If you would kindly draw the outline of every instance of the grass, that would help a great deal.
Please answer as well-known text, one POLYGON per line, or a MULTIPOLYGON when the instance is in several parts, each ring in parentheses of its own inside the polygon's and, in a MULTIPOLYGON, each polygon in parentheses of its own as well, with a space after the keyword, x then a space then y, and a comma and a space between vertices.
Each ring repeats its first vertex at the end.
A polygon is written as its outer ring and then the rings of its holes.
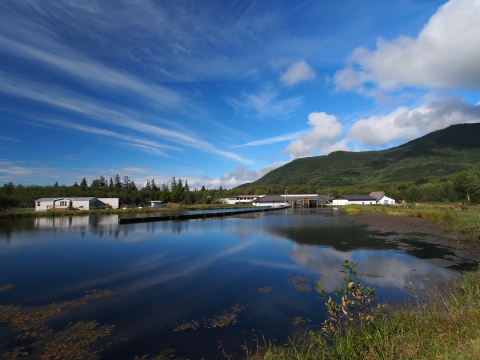
POLYGON ((422 218, 433 221, 442 225, 449 231, 459 239, 480 240, 480 205, 470 205, 466 206, 459 204, 441 204, 439 205, 427 204, 410 205, 390 206, 381 205, 373 206, 349 205, 341 208, 348 213, 365 212, 374 212, 387 214, 422 218))
POLYGON ((252 351, 246 348, 246 358, 250 360, 273 360, 356 359, 480 359, 480 287, 480 271, 467 272, 459 279, 444 285, 443 289, 436 287, 418 297, 416 301, 406 303, 396 308, 391 308, 378 315, 373 323, 359 327, 350 327, 339 329, 333 333, 311 332, 299 334, 284 345, 265 344, 252 351))

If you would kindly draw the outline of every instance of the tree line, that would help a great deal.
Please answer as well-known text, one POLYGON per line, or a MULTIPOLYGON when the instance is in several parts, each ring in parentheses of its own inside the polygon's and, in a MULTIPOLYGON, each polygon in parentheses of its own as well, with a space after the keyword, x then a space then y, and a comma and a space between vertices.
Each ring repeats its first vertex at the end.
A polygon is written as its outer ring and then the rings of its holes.
POLYGON ((61 185, 57 182, 53 185, 40 186, 36 185, 16 185, 11 182, 4 184, 0 189, 0 209, 15 207, 34 207, 34 200, 42 198, 76 197, 119 198, 121 205, 135 204, 148 206, 151 200, 160 200, 164 203, 172 202, 189 204, 200 203, 210 203, 218 200, 223 189, 206 189, 205 187, 190 189, 187 180, 172 178, 168 184, 162 183, 159 187, 154 179, 147 180, 144 186, 139 189, 133 180, 128 176, 121 178, 118 174, 108 180, 102 175, 90 183, 84 178, 79 182, 75 181, 73 185, 61 185))
POLYGON ((85 178, 69 186, 57 184, 44 186, 34 185, 25 186, 21 184, 15 185, 11 182, 4 184, 0 189, 0 209, 19 206, 26 207, 33 207, 36 199, 48 197, 119 197, 121 204, 149 205, 150 200, 160 200, 164 203, 172 202, 188 204, 206 204, 218 202, 233 195, 257 195, 280 194, 311 194, 316 193, 333 196, 353 194, 368 194, 373 191, 385 191, 387 196, 399 202, 403 200, 410 202, 460 202, 476 204, 480 203, 480 165, 470 171, 463 171, 452 175, 439 177, 433 176, 420 178, 415 181, 391 182, 374 182, 367 184, 317 188, 309 184, 286 186, 277 184, 273 185, 257 186, 246 184, 230 190, 219 188, 208 189, 204 187, 191 189, 187 180, 172 178, 168 184, 162 183, 159 187, 154 179, 148 180, 143 188, 138 189, 135 182, 125 175, 122 180, 118 174, 108 180, 102 176, 93 180, 89 185, 85 178))

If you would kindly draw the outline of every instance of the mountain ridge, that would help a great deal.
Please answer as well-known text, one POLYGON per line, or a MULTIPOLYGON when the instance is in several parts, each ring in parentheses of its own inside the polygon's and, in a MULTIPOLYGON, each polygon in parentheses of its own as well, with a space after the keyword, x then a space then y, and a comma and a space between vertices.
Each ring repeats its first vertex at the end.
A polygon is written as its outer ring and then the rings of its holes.
POLYGON ((325 155, 296 159, 268 173, 261 178, 251 183, 244 184, 238 187, 280 185, 290 186, 297 185, 306 185, 318 188, 333 186, 347 186, 375 182, 415 181, 422 177, 435 176, 444 176, 471 169, 474 165, 480 163, 480 123, 452 125, 444 129, 437 130, 401 145, 391 148, 382 150, 358 152, 338 151, 325 155))

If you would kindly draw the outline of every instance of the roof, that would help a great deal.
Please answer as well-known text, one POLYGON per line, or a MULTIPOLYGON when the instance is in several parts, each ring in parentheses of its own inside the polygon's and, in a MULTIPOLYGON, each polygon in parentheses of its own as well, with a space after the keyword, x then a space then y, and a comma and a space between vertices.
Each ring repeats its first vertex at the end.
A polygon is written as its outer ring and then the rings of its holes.
POLYGON ((267 195, 261 198, 255 199, 254 202, 285 202, 285 196, 277 195, 273 194, 271 195, 267 195))
POLYGON ((79 201, 89 201, 93 199, 97 199, 94 197, 72 197, 69 199, 79 201))
POLYGON ((377 201, 381 200, 385 195, 385 192, 383 191, 375 191, 377 192, 372 192, 371 191, 370 196, 374 197, 377 201))
POLYGON ((343 195, 333 198, 336 199, 344 199, 350 201, 375 201, 377 200, 373 197, 368 195, 343 195))
POLYGON ((253 199, 259 197, 259 195, 233 195, 228 197, 229 199, 234 198, 251 198, 253 199))
POLYGON ((41 198, 34 201, 38 202, 53 201, 63 199, 63 197, 58 197, 60 198, 41 198))

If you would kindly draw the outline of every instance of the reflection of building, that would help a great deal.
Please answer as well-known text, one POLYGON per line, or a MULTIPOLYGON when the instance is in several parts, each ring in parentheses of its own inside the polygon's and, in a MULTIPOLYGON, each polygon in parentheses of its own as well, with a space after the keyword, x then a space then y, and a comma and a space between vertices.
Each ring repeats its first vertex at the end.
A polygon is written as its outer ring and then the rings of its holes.
POLYGON ((63 197, 58 198, 43 198, 35 200, 35 211, 53 211, 73 209, 82 210, 90 210, 101 209, 109 207, 117 209, 119 205, 119 198, 106 198, 84 197, 73 197, 69 198, 63 197))
POLYGON ((34 227, 40 229, 65 229, 74 228, 88 230, 86 229, 107 228, 118 228, 118 215, 110 215, 106 216, 69 216, 47 217, 42 217, 34 218, 34 227))

